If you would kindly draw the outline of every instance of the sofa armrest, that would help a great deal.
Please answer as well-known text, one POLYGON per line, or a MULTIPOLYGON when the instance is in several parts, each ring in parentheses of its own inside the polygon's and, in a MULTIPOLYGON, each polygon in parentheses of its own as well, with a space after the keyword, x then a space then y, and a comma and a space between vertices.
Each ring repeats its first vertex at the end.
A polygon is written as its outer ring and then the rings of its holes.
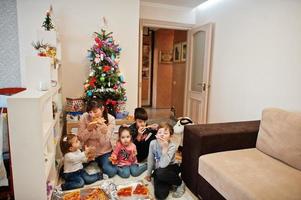
POLYGON ((238 149, 253 148, 256 146, 256 141, 260 123, 260 121, 244 121, 246 122, 241 122, 221 123, 213 124, 193 125, 185 126, 184 133, 183 145, 182 162, 182 177, 186 184, 195 195, 197 195, 197 184, 199 175, 198 174, 198 159, 200 156, 205 154, 238 149))

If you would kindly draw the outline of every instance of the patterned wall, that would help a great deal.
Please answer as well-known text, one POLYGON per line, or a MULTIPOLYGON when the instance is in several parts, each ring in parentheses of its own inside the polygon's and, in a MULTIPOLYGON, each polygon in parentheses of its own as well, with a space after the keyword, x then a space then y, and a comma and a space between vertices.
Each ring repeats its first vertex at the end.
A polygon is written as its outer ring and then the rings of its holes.
POLYGON ((17 87, 21 86, 20 65, 20 59, 18 37, 17 11, 16 0, 0 0, 0 59, 0 88, 7 87, 17 87))

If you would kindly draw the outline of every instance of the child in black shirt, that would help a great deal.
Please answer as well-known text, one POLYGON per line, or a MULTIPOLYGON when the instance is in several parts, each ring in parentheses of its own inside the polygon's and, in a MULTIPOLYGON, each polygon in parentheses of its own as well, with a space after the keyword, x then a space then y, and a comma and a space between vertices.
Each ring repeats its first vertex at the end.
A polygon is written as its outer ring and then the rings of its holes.
POLYGON ((154 124, 147 126, 146 121, 148 120, 148 116, 146 110, 143 108, 136 108, 134 114, 135 123, 131 125, 130 126, 131 131, 132 139, 137 148, 137 158, 138 162, 140 162, 146 159, 148 155, 150 142, 157 137, 155 137, 158 128, 158 124, 154 124))

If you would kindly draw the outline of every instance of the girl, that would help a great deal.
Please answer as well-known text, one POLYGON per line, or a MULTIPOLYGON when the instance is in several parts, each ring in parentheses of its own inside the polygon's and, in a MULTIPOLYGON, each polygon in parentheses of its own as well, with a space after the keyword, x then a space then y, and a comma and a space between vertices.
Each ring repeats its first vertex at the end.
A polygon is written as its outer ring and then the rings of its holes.
POLYGON ((61 142, 61 148, 64 155, 64 169, 63 178, 66 182, 61 185, 62 190, 69 190, 77 188, 80 188, 84 186, 84 184, 89 184, 93 183, 98 180, 102 179, 101 174, 97 173, 98 174, 89 175, 83 168, 82 163, 94 159, 95 153, 95 149, 91 147, 86 147, 84 152, 80 152, 80 143, 76 135, 70 134, 66 135, 61 142))
POLYGON ((95 147, 96 151, 96 156, 95 160, 98 164, 100 168, 102 168, 103 173, 107 174, 109 177, 113 177, 117 172, 117 167, 112 165, 108 158, 110 157, 112 150, 111 139, 115 124, 115 118, 107 113, 107 111, 104 106, 100 103, 94 100, 88 103, 87 108, 87 112, 83 114, 80 120, 80 125, 79 129, 78 134, 79 139, 84 146, 90 146, 95 147))
POLYGON ((159 129, 156 136, 157 139, 152 141, 150 144, 148 159, 148 172, 145 178, 146 180, 151 181, 151 174, 154 179, 154 189, 155 195, 157 199, 166 199, 172 186, 176 186, 177 187, 176 191, 171 195, 175 198, 179 198, 185 193, 185 187, 184 183, 179 176, 180 170, 179 165, 175 163, 175 154, 177 149, 175 144, 170 141, 173 133, 173 127, 169 124, 164 122, 159 125, 159 129), (153 168, 154 170, 152 174, 153 168))
POLYGON ((137 153, 136 146, 131 140, 132 139, 131 135, 131 131, 130 128, 121 126, 119 129, 119 139, 114 150, 110 159, 113 164, 117 165, 117 172, 119 176, 123 178, 127 178, 131 175, 135 177, 138 176, 144 172, 147 168, 147 164, 145 163, 139 166, 137 163, 137 159, 136 157, 137 153))

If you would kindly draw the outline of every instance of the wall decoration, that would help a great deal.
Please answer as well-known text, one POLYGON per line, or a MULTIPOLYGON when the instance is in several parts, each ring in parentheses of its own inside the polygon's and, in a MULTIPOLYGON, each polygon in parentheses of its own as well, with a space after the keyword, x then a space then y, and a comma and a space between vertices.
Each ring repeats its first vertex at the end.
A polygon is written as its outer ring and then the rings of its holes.
POLYGON ((187 52, 187 42, 182 42, 181 45, 181 62, 186 62, 187 52))
POLYGON ((174 43, 173 57, 173 61, 176 62, 180 62, 181 60, 180 61, 181 53, 181 43, 176 43, 175 45, 174 43))
POLYGON ((172 63, 173 59, 173 54, 172 50, 162 50, 161 52, 160 50, 159 57, 159 62, 163 64, 168 64, 172 63))

